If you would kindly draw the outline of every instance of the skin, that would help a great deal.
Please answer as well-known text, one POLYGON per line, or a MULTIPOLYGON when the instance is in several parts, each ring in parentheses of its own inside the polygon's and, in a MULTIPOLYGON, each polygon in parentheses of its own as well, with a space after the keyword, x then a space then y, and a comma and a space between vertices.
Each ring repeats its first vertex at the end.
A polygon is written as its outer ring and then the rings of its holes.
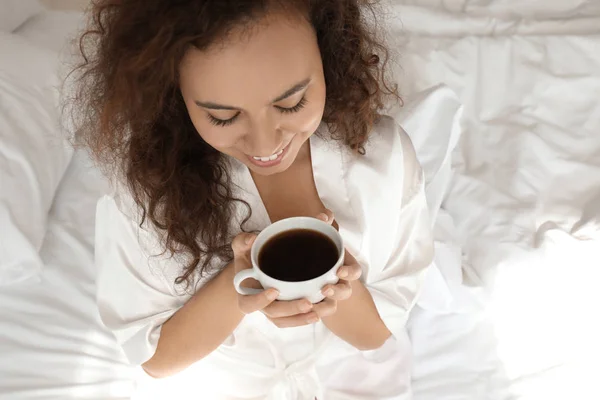
MULTIPOLYGON (((181 91, 191 119, 199 134, 207 143, 219 151, 237 159, 248 167, 272 220, 295 215, 312 215, 336 226, 334 216, 323 206, 313 185, 298 185, 298 182, 312 182, 312 167, 308 140, 320 124, 325 104, 325 84, 323 68, 315 33, 307 20, 271 14, 259 23, 249 39, 233 33, 224 46, 217 46, 206 51, 189 50, 180 67, 181 91), (269 156, 290 145, 279 164, 271 167, 257 166, 248 158, 252 156, 269 156), (301 200, 296 208, 289 208, 290 200, 269 193, 285 193, 301 200)), ((245 315, 259 311, 280 328, 301 326, 321 321, 335 334, 361 351, 379 348, 391 335, 379 316, 369 292, 359 280, 362 270, 352 255, 346 252, 345 264, 338 272, 339 284, 323 287, 324 301, 313 306, 307 299, 292 301, 276 301, 278 293, 272 289, 248 297, 235 293, 232 282, 235 273, 250 267, 249 254, 255 235, 242 233, 233 240, 234 259, 219 275, 197 292, 187 304, 163 325, 156 354, 142 366, 153 377, 165 377, 178 372, 214 351, 235 329, 245 315), (203 332, 199 336, 188 332, 203 332), (212 321, 209 327, 204 321, 212 321)))
POLYGON ((325 104, 325 83, 321 59, 315 35, 310 25, 297 19, 282 17, 269 17, 258 27, 258 31, 253 33, 250 40, 244 39, 205 52, 191 50, 185 56, 180 69, 182 94, 191 119, 201 137, 210 145, 221 152, 237 159, 258 175, 267 176, 280 173, 288 169, 294 162, 320 124, 325 104), (249 161, 248 156, 270 156, 290 143, 290 147, 285 158, 278 166, 271 168, 260 168, 249 161), (279 101, 273 102, 301 83, 306 83, 306 87, 279 101), (212 117, 224 121, 236 118, 227 126, 216 126, 212 117), (208 108, 212 105, 230 106, 236 110, 208 108), (297 112, 290 111, 302 101, 305 105, 297 112))

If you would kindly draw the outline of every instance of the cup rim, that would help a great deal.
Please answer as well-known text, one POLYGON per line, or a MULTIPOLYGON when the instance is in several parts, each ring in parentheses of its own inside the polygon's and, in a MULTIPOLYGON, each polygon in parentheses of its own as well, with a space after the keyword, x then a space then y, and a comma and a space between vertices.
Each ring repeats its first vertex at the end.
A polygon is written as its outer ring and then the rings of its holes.
POLYGON ((253 268, 259 273, 274 281, 280 282, 286 284, 290 284, 307 283, 320 280, 325 275, 334 269, 340 267, 345 254, 345 250, 342 238, 340 234, 334 227, 319 219, 310 217, 291 217, 283 219, 271 224, 259 233, 251 249, 251 261, 253 268), (257 248, 256 243, 267 235, 269 237, 263 241, 266 243, 270 238, 276 234, 290 230, 297 229, 305 229, 312 230, 309 228, 303 228, 293 227, 279 231, 276 230, 282 225, 287 224, 294 221, 304 221, 313 224, 320 225, 320 229, 311 229, 325 234, 329 237, 335 236, 334 242, 338 248, 339 255, 334 265, 324 273, 316 277, 309 280, 299 281, 286 281, 277 279, 267 274, 259 267, 258 260, 258 255, 261 248, 257 248), (271 232, 276 231, 276 233, 271 232))

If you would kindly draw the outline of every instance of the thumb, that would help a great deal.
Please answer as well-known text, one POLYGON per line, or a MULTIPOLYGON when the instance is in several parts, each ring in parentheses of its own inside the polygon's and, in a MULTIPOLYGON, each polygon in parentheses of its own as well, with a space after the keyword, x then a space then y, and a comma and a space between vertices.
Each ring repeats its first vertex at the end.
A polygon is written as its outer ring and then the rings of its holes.
POLYGON ((328 209, 325 209, 325 211, 321 213, 317 216, 317 220, 318 219, 329 224, 332 224, 334 220, 334 216, 332 211, 328 209))
POLYGON ((276 300, 279 294, 277 290, 273 289, 269 289, 261 292, 257 294, 251 295, 238 295, 238 306, 241 311, 246 315, 263 309, 272 303, 276 300))
POLYGON ((256 238, 256 234, 242 232, 235 237, 232 243, 232 249, 234 253, 234 257, 237 259, 246 256, 256 238))

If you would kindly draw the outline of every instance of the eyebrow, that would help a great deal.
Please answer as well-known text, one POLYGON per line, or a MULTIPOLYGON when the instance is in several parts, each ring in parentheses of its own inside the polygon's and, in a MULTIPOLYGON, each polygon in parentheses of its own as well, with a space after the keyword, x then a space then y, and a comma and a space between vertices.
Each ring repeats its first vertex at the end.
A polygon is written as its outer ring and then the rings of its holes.
MULTIPOLYGON (((310 78, 308 78, 298 83, 273 100, 272 103, 275 103, 283 100, 299 92, 307 87, 310 82, 310 78)), ((241 109, 237 107, 210 102, 203 102, 196 100, 195 103, 198 106, 209 109, 218 110, 227 110, 240 111, 241 109)))

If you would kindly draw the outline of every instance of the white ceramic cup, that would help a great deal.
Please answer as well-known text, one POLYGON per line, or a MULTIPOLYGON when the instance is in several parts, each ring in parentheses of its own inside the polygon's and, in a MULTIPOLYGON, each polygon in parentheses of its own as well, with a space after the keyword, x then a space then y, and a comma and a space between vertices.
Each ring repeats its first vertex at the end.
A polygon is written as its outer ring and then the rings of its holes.
POLYGON ((251 256, 252 268, 241 271, 234 276, 234 285, 237 292, 243 295, 252 295, 260 293, 264 290, 242 287, 242 282, 251 278, 260 282, 264 289, 275 288, 279 293, 278 300, 287 301, 305 298, 314 303, 322 301, 324 297, 321 291, 324 286, 330 284, 336 284, 339 280, 337 273, 344 260, 344 248, 342 239, 338 231, 329 224, 316 218, 304 217, 294 217, 275 222, 262 231, 255 240, 251 250, 251 256), (271 238, 280 233, 297 229, 305 229, 319 232, 330 238, 336 245, 339 255, 337 262, 324 274, 311 280, 295 282, 277 280, 264 273, 258 263, 258 257, 262 248, 271 238))

